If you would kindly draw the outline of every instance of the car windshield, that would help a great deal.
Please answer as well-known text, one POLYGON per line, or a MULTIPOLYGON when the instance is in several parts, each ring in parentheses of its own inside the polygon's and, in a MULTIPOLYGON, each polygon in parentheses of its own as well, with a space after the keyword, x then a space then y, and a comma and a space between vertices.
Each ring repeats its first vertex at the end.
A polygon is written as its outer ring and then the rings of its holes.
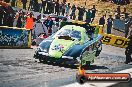
POLYGON ((81 32, 76 30, 64 29, 62 30, 58 33, 57 32, 57 37, 62 36, 68 36, 74 39, 82 40, 81 39, 81 32))

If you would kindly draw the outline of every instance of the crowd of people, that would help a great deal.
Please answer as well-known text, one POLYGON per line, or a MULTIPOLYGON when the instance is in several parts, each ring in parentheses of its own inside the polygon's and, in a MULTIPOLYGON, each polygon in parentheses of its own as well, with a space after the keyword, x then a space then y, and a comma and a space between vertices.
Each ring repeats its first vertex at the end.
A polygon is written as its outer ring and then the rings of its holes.
MULTIPOLYGON (((92 22, 94 18, 96 13, 96 9, 94 5, 93 8, 92 8, 88 10, 85 9, 87 8, 80 6, 75 6, 74 3, 71 7, 70 3, 66 3, 66 0, 62 0, 64 1, 60 3, 59 0, 41 0, 41 3, 38 2, 38 0, 30 0, 29 7, 25 7, 27 6, 27 0, 21 0, 21 2, 23 5, 23 9, 27 9, 29 11, 41 12, 45 14, 54 14, 66 16, 68 17, 69 15, 71 19, 76 19, 76 13, 77 9, 79 11, 78 14, 78 20, 82 21, 83 19, 83 17, 86 11, 87 15, 86 18, 87 22, 92 22)), ((16 7, 16 0, 5 0, 3 1, 10 2, 11 2, 11 6, 14 7, 16 7)))
MULTIPOLYGON (((59 3, 59 0, 54 1, 50 0, 42 0, 42 4, 38 3, 38 0, 30 0, 30 4, 29 5, 28 10, 39 11, 43 11, 43 13, 47 14, 54 13, 58 15, 62 15, 68 17, 69 15, 71 19, 75 19, 76 17, 76 15, 75 15, 77 8, 79 11, 78 16, 78 20, 83 21, 83 17, 85 12, 87 12, 85 8, 81 6, 82 7, 76 7, 75 5, 71 6, 70 7, 70 3, 66 3, 66 0, 62 0, 64 1, 61 3, 59 3), (71 13, 70 15, 70 8, 72 12, 71 13)), ((28 18, 33 16, 33 13, 23 12, 23 10, 17 11, 19 12, 14 12, 11 8, 12 12, 10 12, 9 7, 12 8, 9 6, 0 6, 0 14, 1 12, 0 16, 1 20, 0 21, 0 25, 2 26, 6 26, 22 28, 24 27, 28 29, 33 29, 33 25, 30 22, 27 21, 31 20, 30 21, 35 22, 33 21, 32 20, 36 19, 35 18, 31 18, 31 19, 28 18), (28 25, 30 27, 27 27, 27 23, 28 25), (32 27, 30 26, 32 25, 32 27), (11 21, 8 21, 9 20, 11 21)), ((94 5, 93 8, 88 10, 89 12, 87 16, 88 16, 86 20, 88 20, 85 22, 89 22, 93 21, 93 20, 95 16, 96 10, 94 5)), ((51 27, 52 24, 53 26, 52 20, 48 17, 47 19, 49 20, 45 20, 44 25, 45 23, 45 25, 49 30, 47 31, 51 32, 52 25, 51 27)), ((27 9, 26 5, 27 1, 28 0, 21 0, 21 1, 23 5, 23 9, 27 9)), ((16 0, 12 0, 11 3, 12 7, 15 7, 16 0)), ((7 3, 11 1, 9 0, 3 0, 7 2, 7 3)))
POLYGON ((31 13, 26 12, 28 13, 21 11, 23 10, 18 10, 20 11, 16 12, 9 6, 7 7, 3 6, 0 6, 0 26, 4 26, 15 27, 22 28, 26 27, 26 23, 29 23, 25 21, 28 21, 28 16, 32 17, 33 15, 32 11, 31 13))
POLYGON ((0 6, 0 26, 8 26, 12 27, 13 26, 14 12, 10 6, 6 7, 4 6, 0 6), (10 21, 9 22, 9 20, 10 20, 10 21))
POLYGON ((60 17, 59 19, 59 16, 57 16, 53 18, 50 17, 52 16, 48 16, 46 17, 45 15, 41 15, 41 14, 36 17, 35 18, 33 12, 25 12, 22 10, 14 10, 10 7, 12 6, 0 6, 0 26, 7 26, 11 27, 26 28, 27 30, 31 30, 33 34, 34 33, 36 32, 32 31, 35 29, 41 28, 41 30, 40 31, 42 32, 38 32, 37 30, 36 34, 39 35, 39 33, 47 32, 46 33, 46 35, 51 35, 52 33, 52 26, 56 24, 57 27, 61 26, 59 25, 60 23, 59 24, 60 18, 62 22, 64 20, 62 19, 67 20, 65 17, 60 17), (40 24, 38 27, 36 27, 38 23, 39 24, 40 24), (41 22, 42 17, 43 19, 41 22), (55 20, 53 20, 54 18, 55 18, 55 20), (41 27, 39 26, 41 25, 41 27))
POLYGON ((113 3, 120 5, 125 5, 130 4, 130 0, 112 0, 113 3))
POLYGON ((130 0, 99 0, 97 1, 102 1, 107 2, 105 1, 109 2, 119 5, 125 5, 130 4, 130 0))
MULTIPOLYGON (((27 1, 28 0, 21 0, 21 1, 23 5, 23 9, 28 9, 26 10, 42 12, 45 14, 52 14, 61 15, 74 20, 77 19, 80 21, 84 21, 88 23, 92 23, 94 20, 96 16, 97 10, 95 5, 94 4, 92 8, 86 9, 85 7, 81 6, 77 6, 73 4, 71 7, 71 4, 66 2, 66 0, 62 0, 64 1, 60 3, 59 0, 41 0, 41 3, 38 2, 38 0, 30 0, 30 3, 28 8, 26 7, 27 1), (78 9, 78 16, 76 16, 77 11, 78 9), (85 20, 83 19, 86 18, 85 20), (87 15, 84 15, 85 14, 87 15)), ((26 21, 29 25, 32 25, 27 22, 28 21, 30 20, 28 18, 33 16, 33 13, 23 12, 21 9, 19 12, 13 13, 13 12, 9 14, 8 10, 6 10, 10 8, 0 6, 0 9, 3 9, 1 10, 0 11, 0 17, 1 15, 0 25, 9 26, 13 26, 21 28, 24 27, 28 28, 26 24, 26 21), (8 21, 6 20, 10 20, 10 22, 8 21)), ((106 14, 101 16, 98 23, 100 24, 98 25, 103 25, 107 24, 107 33, 110 34, 111 34, 111 31, 114 19, 110 13, 109 16, 106 21, 106 14)), ((126 12, 126 8, 125 7, 123 12, 121 12, 120 6, 118 6, 116 10, 117 15, 116 13, 115 17, 116 19, 120 19, 120 16, 122 13, 125 14, 126 24, 128 23, 128 16, 126 12)), ((53 23, 49 16, 45 22, 44 21, 45 26, 50 30, 47 30, 51 33, 53 23)), ((16 6, 16 0, 11 0, 11 4, 13 8, 14 7, 16 6)), ((126 33, 125 37, 127 37, 128 33, 128 26, 126 25, 127 27, 125 27, 126 33)), ((114 2, 120 2, 123 0, 111 0, 114 2)), ((30 21, 34 22, 34 18, 31 18, 30 21)), ((9 0, 5 0, 3 1, 10 2, 10 0, 9 0)), ((33 25, 32 27, 30 26, 29 29, 33 29, 33 25)), ((125 0, 123 1, 127 2, 130 0, 125 0)), ((104 1, 106 0, 101 0, 104 1)))

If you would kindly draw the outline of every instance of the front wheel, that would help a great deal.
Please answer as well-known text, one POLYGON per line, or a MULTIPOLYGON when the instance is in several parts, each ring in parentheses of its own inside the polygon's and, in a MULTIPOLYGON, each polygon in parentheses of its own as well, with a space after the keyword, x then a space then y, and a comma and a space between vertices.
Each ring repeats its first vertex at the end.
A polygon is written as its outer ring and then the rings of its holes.
POLYGON ((86 81, 86 77, 81 75, 78 75, 76 78, 77 82, 81 84, 84 84, 86 81))
POLYGON ((88 54, 91 54, 87 51, 86 51, 82 54, 81 59, 81 65, 86 66, 88 66, 89 67, 91 63, 91 61, 87 61, 84 59, 87 59, 90 55, 88 54))
POLYGON ((40 62, 43 63, 48 62, 46 58, 44 56, 40 56, 39 59, 40 62))

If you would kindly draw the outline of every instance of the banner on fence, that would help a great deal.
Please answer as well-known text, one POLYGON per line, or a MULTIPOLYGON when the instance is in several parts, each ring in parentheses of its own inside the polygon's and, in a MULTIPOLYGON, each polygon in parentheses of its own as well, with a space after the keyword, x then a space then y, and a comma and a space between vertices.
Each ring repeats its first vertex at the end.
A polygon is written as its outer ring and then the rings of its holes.
POLYGON ((28 31, 24 29, 15 28, 7 27, 0 27, 0 48, 30 48, 31 46, 31 33, 28 29, 28 31))
POLYGON ((114 35, 110 34, 107 34, 106 33, 102 34, 103 36, 102 43, 105 44, 106 44, 118 47, 125 48, 128 46, 129 39, 128 39, 124 37, 114 35))

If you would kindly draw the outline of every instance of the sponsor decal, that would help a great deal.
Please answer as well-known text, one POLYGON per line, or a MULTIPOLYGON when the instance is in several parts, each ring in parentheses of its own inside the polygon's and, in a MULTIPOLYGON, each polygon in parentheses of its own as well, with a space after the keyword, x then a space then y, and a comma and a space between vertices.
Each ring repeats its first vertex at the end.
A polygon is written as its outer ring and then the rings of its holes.
POLYGON ((64 46, 61 44, 56 44, 58 45, 53 45, 55 46, 51 49, 53 50, 60 51, 58 52, 63 52, 64 50, 64 46))

